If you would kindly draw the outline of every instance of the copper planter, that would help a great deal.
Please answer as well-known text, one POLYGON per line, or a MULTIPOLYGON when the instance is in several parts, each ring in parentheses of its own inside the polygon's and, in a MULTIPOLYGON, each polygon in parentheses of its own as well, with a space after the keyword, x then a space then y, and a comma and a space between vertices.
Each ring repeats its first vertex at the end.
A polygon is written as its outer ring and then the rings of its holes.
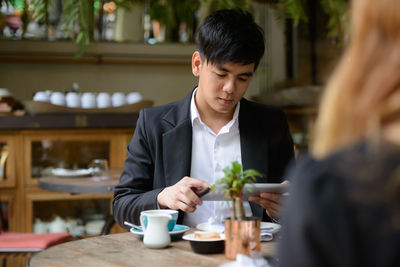
POLYGON ((225 256, 229 259, 235 260, 238 253, 250 256, 251 251, 260 251, 260 225, 261 221, 257 218, 251 217, 241 221, 235 220, 225 219, 225 256))

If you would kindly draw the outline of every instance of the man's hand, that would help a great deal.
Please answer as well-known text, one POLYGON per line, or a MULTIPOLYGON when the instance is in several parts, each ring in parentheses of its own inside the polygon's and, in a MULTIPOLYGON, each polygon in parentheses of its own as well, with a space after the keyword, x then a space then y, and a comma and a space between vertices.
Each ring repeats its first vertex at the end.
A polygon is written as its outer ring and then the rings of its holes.
POLYGON ((185 212, 194 212, 197 205, 202 205, 202 200, 195 194, 205 188, 210 186, 207 182, 197 179, 185 176, 179 182, 172 186, 168 187, 161 191, 157 197, 158 205, 159 203, 160 208, 179 209, 185 212))
MULTIPOLYGON (((260 205, 265 209, 268 216, 273 219, 276 219, 280 217, 282 198, 288 196, 288 193, 281 194, 275 193, 268 193, 264 192, 257 196, 251 196, 247 199, 260 205)), ((286 180, 281 184, 286 184, 290 182, 286 180)))

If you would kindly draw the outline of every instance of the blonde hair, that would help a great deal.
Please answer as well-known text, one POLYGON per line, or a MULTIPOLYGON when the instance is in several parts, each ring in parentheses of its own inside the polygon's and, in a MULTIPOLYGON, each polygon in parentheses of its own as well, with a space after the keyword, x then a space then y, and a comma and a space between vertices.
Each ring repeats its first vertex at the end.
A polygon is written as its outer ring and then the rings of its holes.
MULTIPOLYGON (((391 101, 392 97, 398 99, 400 87, 400 0, 353 0, 351 8, 351 40, 343 55, 340 62, 328 83, 320 104, 317 120, 315 124, 314 141, 311 150, 315 157, 323 157, 334 151, 354 143, 367 136, 372 122, 381 122, 385 120, 382 116, 386 117, 399 112, 400 108, 400 102, 391 101), (390 109, 385 108, 390 101, 390 109)), ((378 127, 383 127, 383 124, 374 124, 378 127)))

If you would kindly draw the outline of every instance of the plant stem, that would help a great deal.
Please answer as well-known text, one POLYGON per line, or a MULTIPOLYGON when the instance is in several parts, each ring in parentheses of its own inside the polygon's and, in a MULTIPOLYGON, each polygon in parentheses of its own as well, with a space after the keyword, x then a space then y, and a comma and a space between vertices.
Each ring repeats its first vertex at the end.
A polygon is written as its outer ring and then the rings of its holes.
POLYGON ((231 215, 231 219, 232 221, 237 219, 236 214, 236 198, 232 198, 232 204, 231 215))
POLYGON ((245 216, 243 215, 245 215, 243 206, 243 202, 238 196, 235 201, 235 206, 236 204, 235 208, 238 221, 239 220, 243 220, 245 216))

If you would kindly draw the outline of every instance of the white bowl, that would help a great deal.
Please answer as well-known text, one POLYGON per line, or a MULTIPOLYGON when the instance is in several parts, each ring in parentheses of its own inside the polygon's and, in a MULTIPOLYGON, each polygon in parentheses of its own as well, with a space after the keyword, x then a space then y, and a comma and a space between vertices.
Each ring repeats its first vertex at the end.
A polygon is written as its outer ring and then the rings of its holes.
POLYGON ((0 88, 0 97, 10 97, 11 95, 11 93, 7 90, 9 89, 4 88, 0 88))
POLYGON ((97 95, 97 107, 100 108, 106 108, 111 107, 112 103, 110 94, 105 92, 102 92, 97 95))
POLYGON ((76 92, 68 92, 66 96, 66 105, 69 107, 75 108, 79 108, 81 105, 81 100, 79 94, 76 92))
POLYGON ((43 91, 38 91, 40 92, 36 92, 33 98, 34 101, 49 102, 50 102, 50 96, 47 92, 43 91))
POLYGON ((127 95, 127 99, 126 99, 128 104, 131 104, 139 102, 143 99, 142 95, 138 92, 132 92, 127 95))
POLYGON ((84 108, 96 108, 96 95, 94 93, 88 92, 86 92, 82 94, 81 99, 81 107, 84 108))
POLYGON ((50 97, 50 103, 55 104, 53 105, 57 105, 64 106, 65 104, 65 97, 64 93, 60 92, 53 92, 50 97))
POLYGON ((120 92, 115 92, 117 93, 113 93, 112 98, 112 106, 117 107, 117 106, 121 106, 126 104, 126 97, 124 93, 120 92))

